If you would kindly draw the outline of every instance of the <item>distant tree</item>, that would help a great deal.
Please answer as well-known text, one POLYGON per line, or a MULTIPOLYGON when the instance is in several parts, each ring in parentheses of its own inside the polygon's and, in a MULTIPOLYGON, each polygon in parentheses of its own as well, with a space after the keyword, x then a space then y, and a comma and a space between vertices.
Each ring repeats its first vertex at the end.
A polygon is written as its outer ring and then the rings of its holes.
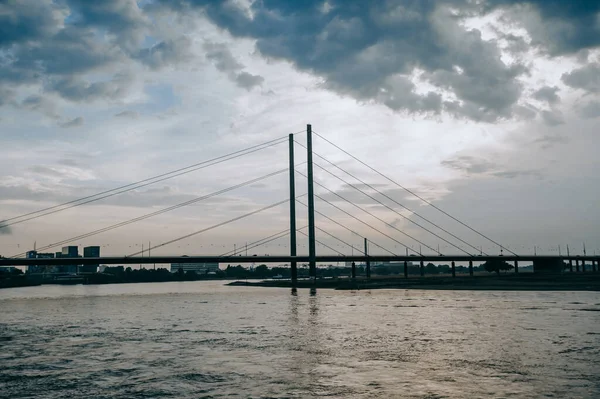
POLYGON ((264 277, 268 275, 269 273, 269 269, 266 265, 262 264, 261 264, 254 269, 254 274, 258 277, 264 277))
POLYGON ((482 265, 485 271, 490 272, 495 272, 499 273, 501 271, 506 271, 510 270, 514 268, 514 266, 500 259, 494 259, 486 261, 483 265, 482 265))
POLYGON ((190 281, 197 280, 198 278, 198 274, 193 270, 189 270, 185 272, 185 279, 190 281))
POLYGON ((435 264, 432 263, 428 263, 425 267, 425 273, 428 274, 436 274, 439 272, 438 269, 435 264))

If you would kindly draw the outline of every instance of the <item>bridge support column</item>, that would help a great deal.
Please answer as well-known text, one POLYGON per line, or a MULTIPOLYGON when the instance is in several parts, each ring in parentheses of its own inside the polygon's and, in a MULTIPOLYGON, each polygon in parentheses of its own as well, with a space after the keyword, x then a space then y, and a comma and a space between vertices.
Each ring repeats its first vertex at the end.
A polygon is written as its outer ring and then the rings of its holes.
POLYGON ((420 262, 420 276, 423 277, 424 277, 424 262, 422 259, 420 262))
POLYGON ((585 273, 586 271, 586 265, 585 260, 582 259, 582 273, 585 273))
POLYGON ((456 272, 455 261, 452 261, 451 263, 451 267, 452 277, 454 278, 456 276, 456 272))
POLYGON ((309 276, 316 279, 316 254, 315 231, 314 202, 313 171, 312 135, 312 128, 310 124, 307 127, 307 169, 308 191, 308 214, 309 258, 309 276))
POLYGON ((597 264, 596 260, 592 260, 592 270, 593 272, 597 272, 597 264))
POLYGON ((517 274, 519 273, 519 269, 518 262, 516 259, 514 262, 515 273, 517 274))
POLYGON ((472 277, 474 273, 473 272, 473 261, 471 260, 469 260, 469 275, 472 277))
POLYGON ((571 273, 573 273, 574 269, 573 271, 573 263, 572 259, 569 259, 569 268, 571 273))
POLYGON ((356 263, 353 261, 351 265, 351 276, 352 280, 356 279, 356 263))
MULTIPOLYGON (((365 262, 366 279, 370 279, 371 274, 370 263, 370 262, 367 258, 365 262)), ((366 257, 368 257, 368 242, 367 238, 364 238, 364 253, 366 257)))
POLYGON ((407 278, 408 278, 408 263, 405 259, 404 264, 404 277, 407 278))
POLYGON ((580 272, 579 261, 580 260, 576 259, 576 272, 580 272))
MULTIPOLYGON (((290 256, 296 256, 297 252, 296 241, 296 226, 295 203, 296 205, 295 196, 295 189, 294 144, 294 134, 289 134, 289 182, 290 198, 289 202, 290 218, 290 256)), ((292 261, 290 265, 291 269, 291 281, 294 288, 297 284, 297 261, 292 261)))

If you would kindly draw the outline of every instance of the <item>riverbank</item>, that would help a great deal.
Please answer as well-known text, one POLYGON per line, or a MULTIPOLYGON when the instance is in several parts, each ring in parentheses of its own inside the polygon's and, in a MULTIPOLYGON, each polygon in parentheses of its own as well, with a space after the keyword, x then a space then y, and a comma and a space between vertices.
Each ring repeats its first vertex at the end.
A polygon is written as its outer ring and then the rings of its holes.
MULTIPOLYGON (((402 289, 463 290, 544 291, 600 291, 600 273, 578 274, 536 275, 532 274, 476 276, 458 276, 454 278, 449 276, 411 277, 407 278, 395 277, 378 277, 368 280, 363 278, 354 280, 347 279, 318 279, 314 282, 310 280, 299 280, 296 286, 298 288, 326 288, 340 290, 402 289)), ((291 280, 265 280, 257 282, 237 281, 227 284, 237 286, 284 287, 292 287, 291 280)))

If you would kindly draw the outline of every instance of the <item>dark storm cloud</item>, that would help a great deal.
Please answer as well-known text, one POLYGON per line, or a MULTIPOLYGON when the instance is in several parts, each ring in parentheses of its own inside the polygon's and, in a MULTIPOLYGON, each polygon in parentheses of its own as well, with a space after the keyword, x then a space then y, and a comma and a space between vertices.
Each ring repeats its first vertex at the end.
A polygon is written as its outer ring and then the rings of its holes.
POLYGON ((489 0, 483 4, 489 10, 498 7, 504 7, 517 6, 513 15, 527 29, 532 39, 532 45, 544 48, 552 55, 559 55, 572 53, 600 46, 600 25, 597 20, 600 12, 600 2, 596 0, 489 0), (541 20, 537 21, 531 18, 530 14, 521 12, 523 7, 530 7, 538 13, 541 20))
MULTIPOLYGON (((340 0, 280 1, 266 0, 253 2, 248 10, 231 1, 187 0, 159 0, 148 2, 142 8, 133 0, 90 1, 86 0, 23 0, 0 2, 0 93, 7 96, 19 85, 36 84, 73 102, 118 98, 126 93, 133 77, 127 74, 127 64, 137 62, 156 69, 188 60, 190 41, 185 38, 162 40, 154 30, 153 19, 167 8, 188 14, 197 9, 217 25, 235 36, 255 39, 257 52, 270 59, 290 61, 299 70, 310 72, 324 79, 323 87, 363 102, 379 103, 399 112, 433 115, 445 112, 458 117, 479 121, 490 121, 527 115, 518 103, 522 96, 522 88, 518 78, 528 71, 519 63, 508 64, 502 61, 498 42, 483 39, 478 29, 467 30, 461 23, 464 17, 478 16, 498 8, 509 10, 513 22, 519 23, 527 29, 532 40, 529 44, 517 37, 503 36, 513 51, 524 51, 528 45, 543 47, 554 56, 600 46, 599 1, 527 0, 491 0, 475 2, 467 0, 405 0, 378 2, 340 0), (419 81, 425 81, 434 87, 430 91, 420 92, 419 81), (156 44, 146 48, 144 44, 147 38, 156 39, 156 44), (104 76, 101 81, 90 79, 91 74, 104 76), (539 17, 531 17, 532 13, 519 10, 534 10, 539 17)), ((237 85, 248 90, 261 84, 263 77, 247 72, 223 45, 206 44, 206 56, 237 85)), ((592 65, 562 77, 567 85, 598 91, 592 65)), ((10 99, 1 98, 1 103, 11 103, 10 99)))
POLYGON ((482 40, 480 32, 476 30, 467 31, 460 26, 458 17, 439 5, 451 5, 467 12, 476 10, 465 1, 407 1, 373 2, 332 0, 293 2, 258 1, 251 4, 251 14, 230 2, 188 1, 163 3, 177 9, 185 9, 187 5, 200 7, 210 19, 234 35, 255 38, 257 50, 265 57, 290 61, 299 69, 314 73, 325 78, 324 86, 341 94, 352 96, 358 100, 383 104, 396 111, 412 113, 438 114, 444 110, 457 116, 470 119, 491 121, 512 116, 514 107, 521 94, 521 86, 515 78, 526 70, 522 65, 507 65, 501 60, 499 50, 495 43, 482 40), (423 72, 421 78, 433 84, 436 89, 427 93, 418 93, 415 83, 409 76, 418 70, 423 72), (444 89, 457 97, 456 101, 445 101, 441 93, 444 89))
MULTIPOLYGON (((298 2, 254 1, 248 10, 231 1, 218 2, 203 0, 162 0, 164 5, 186 13, 193 9, 200 9, 215 23, 236 36, 255 38, 257 50, 265 57, 290 61, 299 69, 313 73, 325 79, 324 86, 344 95, 349 95, 360 101, 381 103, 394 110, 412 113, 438 114, 443 111, 468 119, 490 121, 503 118, 530 116, 516 108, 523 91, 517 78, 527 71, 523 65, 516 64, 508 65, 501 60, 497 42, 483 40, 479 31, 466 29, 458 23, 463 16, 478 16, 500 8, 508 11, 507 23, 518 23, 527 29, 531 40, 530 44, 516 35, 501 35, 508 44, 505 48, 512 52, 523 52, 534 46, 554 55, 573 53, 600 46, 599 1, 531 0, 491 0, 476 2, 464 0, 371 2, 340 0, 317 0, 298 2), (422 71, 421 78, 437 87, 429 93, 417 93, 414 81, 407 78, 417 70, 422 71), (456 96, 457 100, 446 100, 440 93, 441 88, 456 96)), ((549 102, 556 102, 557 98, 547 90, 536 94, 549 102)))
MULTIPOLYGON (((186 60, 189 43, 185 38, 161 41, 149 48, 143 48, 144 40, 150 36, 157 39, 152 31, 151 17, 132 0, 109 0, 99 1, 77 0, 13 0, 0 2, 0 93, 2 97, 0 104, 15 104, 5 98, 21 85, 37 85, 42 87, 41 97, 49 91, 73 102, 100 100, 122 97, 129 89, 134 78, 128 71, 131 62, 138 62, 154 69, 186 60)), ((45 110, 32 104, 22 104, 41 111, 45 110)))
POLYGON ((554 104, 560 101, 560 97, 557 94, 560 88, 554 87, 544 86, 533 93, 533 98, 534 98, 540 101, 544 101, 550 104, 554 104))

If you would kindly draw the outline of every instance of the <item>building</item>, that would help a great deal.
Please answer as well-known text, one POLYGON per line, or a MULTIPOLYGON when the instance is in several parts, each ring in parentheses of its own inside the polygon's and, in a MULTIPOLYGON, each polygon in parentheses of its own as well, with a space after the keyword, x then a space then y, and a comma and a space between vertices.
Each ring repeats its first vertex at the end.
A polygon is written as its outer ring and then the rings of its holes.
MULTIPOLYGON (((389 262, 372 262, 371 266, 374 267, 404 267, 404 261, 393 261, 389 262)), ((413 266, 413 262, 408 260, 407 264, 408 268, 413 266)))
MULTIPOLYGON (((83 256, 86 257, 91 257, 96 258, 100 257, 100 247, 98 246, 87 246, 89 247, 84 247, 83 252, 83 256)), ((80 272, 85 273, 93 273, 97 272, 99 265, 100 264, 96 264, 94 265, 82 265, 80 268, 80 272)))
MULTIPOLYGON (((66 246, 62 247, 61 258, 76 258, 80 257, 78 251, 78 246, 66 246)), ((77 274, 79 265, 64 265, 59 267, 59 272, 69 274, 77 274)))
POLYGON ((192 271, 196 272, 198 274, 207 274, 211 272, 216 272, 219 268, 219 263, 172 263, 170 271, 173 273, 177 272, 181 269, 183 272, 192 271))
MULTIPOLYGON (((58 266, 36 265, 32 265, 27 267, 27 272, 31 274, 49 274, 58 272, 58 266)), ((28 251, 26 256, 27 258, 48 259, 55 258, 55 253, 43 253, 35 251, 28 251)))
POLYGON ((66 257, 71 258, 79 257, 78 248, 78 246, 64 246, 66 247, 62 247, 62 257, 66 257))

